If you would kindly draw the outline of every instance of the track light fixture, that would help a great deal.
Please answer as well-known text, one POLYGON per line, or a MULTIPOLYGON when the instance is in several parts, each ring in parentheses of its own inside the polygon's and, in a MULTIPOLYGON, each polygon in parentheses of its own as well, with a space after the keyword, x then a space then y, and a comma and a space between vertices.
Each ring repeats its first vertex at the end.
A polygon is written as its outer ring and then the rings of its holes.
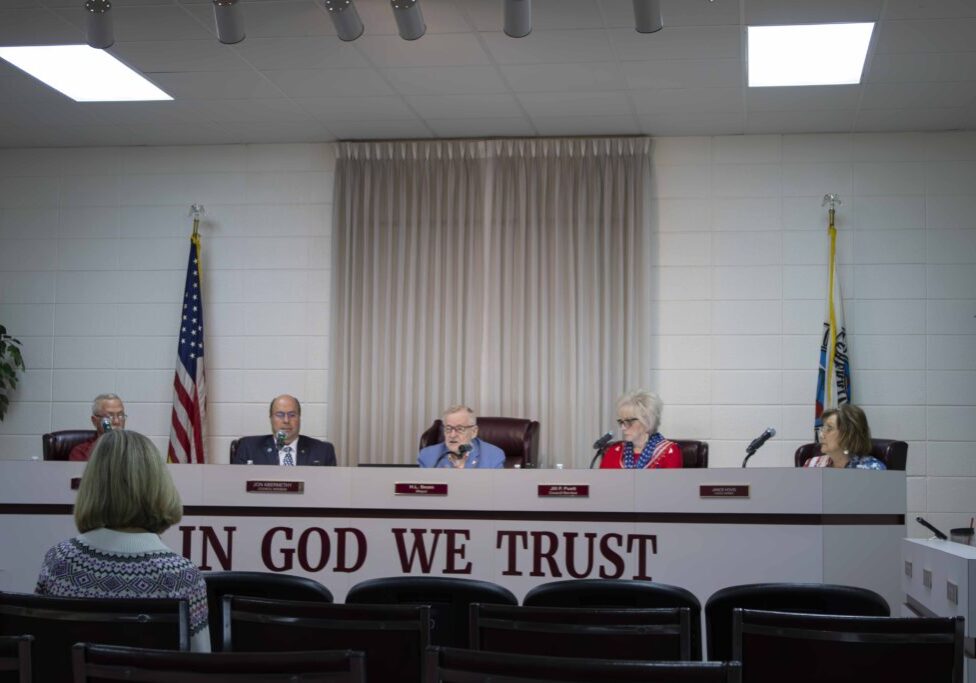
POLYGON ((653 33, 662 29, 663 23, 661 12, 660 0, 633 0, 633 6, 635 18, 635 26, 638 33, 653 33))
POLYGON ((504 5, 504 31, 506 35, 515 38, 519 38, 527 36, 532 31, 532 21, 531 0, 505 0, 504 5))
POLYGON ((213 0, 214 16, 218 40, 224 44, 233 44, 241 42, 245 37, 243 15, 237 0, 213 0))
POLYGON ((324 6, 335 27, 338 37, 344 41, 352 41, 358 38, 364 32, 364 27, 356 9, 351 0, 324 0, 324 6))
POLYGON ((420 8, 416 0, 391 0, 391 4, 393 11, 399 34, 405 40, 415 40, 423 36, 426 31, 426 26, 420 8))
POLYGON ((110 47, 114 44, 114 32, 111 11, 112 6, 109 0, 86 0, 84 7, 87 15, 86 28, 87 45, 96 49, 104 49, 110 47))

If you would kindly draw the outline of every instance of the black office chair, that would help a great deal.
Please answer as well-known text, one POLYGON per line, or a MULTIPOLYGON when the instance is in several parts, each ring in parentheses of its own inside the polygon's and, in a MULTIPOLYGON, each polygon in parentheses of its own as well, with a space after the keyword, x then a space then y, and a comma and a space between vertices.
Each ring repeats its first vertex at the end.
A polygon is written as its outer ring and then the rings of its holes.
POLYGON ((397 681, 420 681, 423 673, 423 652, 429 643, 430 631, 430 610, 425 606, 393 605, 358 605, 305 602, 226 596, 223 602, 224 641, 223 652, 280 652, 324 649, 353 650, 365 653, 367 681, 371 683, 389 683, 397 681))
POLYGON ((531 589, 523 599, 523 605, 546 607, 621 607, 666 608, 685 607, 689 609, 691 636, 691 659, 697 661, 702 659, 701 639, 701 606, 694 594, 683 588, 649 581, 614 579, 582 579, 558 581, 539 585, 531 589))
POLYGON ((659 662, 539 656, 437 647, 427 649, 427 683, 554 683, 584 682, 617 683, 625 682, 656 683, 740 683, 741 667, 738 662, 723 663, 713 662, 659 662))
POLYGON ((221 651, 223 642, 222 600, 225 595, 260 597, 275 599, 324 602, 333 603, 333 595, 324 585, 310 578, 285 574, 254 571, 226 571, 224 572, 206 572, 202 574, 207 587, 209 628, 211 640, 211 649, 215 652, 221 651))
POLYGON ((858 616, 890 616, 889 606, 882 596, 866 588, 826 584, 774 583, 763 583, 727 587, 716 592, 706 601, 705 610, 708 659, 714 661, 726 661, 732 659, 732 615, 735 608, 771 611, 858 616))
POLYGON ((509 605, 519 605, 516 596, 506 588, 487 581, 450 577, 397 576, 367 580, 354 585, 347 594, 345 602, 351 604, 430 605, 432 622, 431 633, 431 644, 459 647, 468 647, 469 606, 473 603, 509 605))
MULTIPOLYGON (((534 467, 536 463, 536 455, 539 451, 540 431, 540 422, 533 420, 520 418, 500 417, 479 417, 477 421, 479 438, 500 448, 506 455, 504 467, 511 468, 517 465, 521 467, 534 467)), ((420 436, 420 449, 444 441, 442 420, 438 419, 420 436)))
POLYGON ((132 681, 140 683, 190 683, 206 681, 210 683, 281 683, 285 681, 327 681, 331 683, 365 683, 365 657, 362 652, 325 650, 319 651, 240 653, 209 653, 183 652, 78 643, 73 648, 74 683, 101 683, 109 681, 132 681))
POLYGON ((733 658, 743 663, 743 680, 747 683, 824 683, 863 683, 867 681, 924 681, 928 683, 963 683, 963 618, 907 618, 819 615, 737 609, 733 613, 733 658))
MULTIPOLYGON (((885 463, 887 469, 895 471, 905 471, 907 460, 908 444, 903 441, 888 439, 877 439, 872 439, 872 448, 869 454, 885 463)), ((808 460, 815 456, 821 455, 820 444, 815 442, 801 445, 795 452, 795 467, 803 467, 808 460)))
POLYGON ((96 436, 96 431, 92 429, 83 430, 63 430, 42 434, 42 445, 43 461, 67 461, 71 451, 75 446, 91 439, 96 436))
POLYGON ((476 603, 470 607, 470 649, 533 655, 550 655, 558 652, 561 656, 601 659, 661 661, 689 661, 691 650, 690 615, 688 608, 555 608, 497 605, 483 605, 476 603))
POLYGON ((64 598, 30 594, 0 593, 0 635, 34 635, 31 667, 35 681, 71 681, 71 647, 75 642, 92 641, 102 643, 189 651, 190 640, 188 603, 184 600, 168 599, 86 599, 64 598))
POLYGON ((32 678, 31 669, 31 647, 34 636, 26 635, 18 636, 0 636, 0 683, 31 683, 32 678))

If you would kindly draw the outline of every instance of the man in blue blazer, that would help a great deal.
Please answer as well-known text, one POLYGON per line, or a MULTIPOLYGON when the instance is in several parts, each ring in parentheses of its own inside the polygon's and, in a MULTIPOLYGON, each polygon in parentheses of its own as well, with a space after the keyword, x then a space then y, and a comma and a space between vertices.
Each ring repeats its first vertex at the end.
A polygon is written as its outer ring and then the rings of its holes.
POLYGON ((478 430, 476 415, 472 409, 462 404, 445 409, 442 418, 444 441, 422 449, 418 455, 418 466, 423 467, 448 467, 469 469, 478 468, 504 468, 505 454, 500 448, 477 438, 478 430))
POLYGON ((241 439, 231 460, 231 464, 242 464, 298 466, 336 466, 336 457, 334 447, 331 443, 300 435, 301 413, 301 405, 295 397, 288 395, 277 396, 271 403, 269 411, 272 432, 270 435, 245 437, 241 439))

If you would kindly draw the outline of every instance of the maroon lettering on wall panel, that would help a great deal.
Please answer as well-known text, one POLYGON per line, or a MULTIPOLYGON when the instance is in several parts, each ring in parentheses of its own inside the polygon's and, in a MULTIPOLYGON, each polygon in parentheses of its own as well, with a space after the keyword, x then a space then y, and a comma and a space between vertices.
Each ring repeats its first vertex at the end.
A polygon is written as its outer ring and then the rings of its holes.
POLYGON ((538 487, 538 497, 589 497, 589 484, 540 484, 538 487))
POLYGON ((415 483, 399 482, 394 484, 394 491, 395 495, 448 495, 448 485, 445 483, 415 483))
POLYGON ((700 485, 700 498, 746 498, 750 497, 750 486, 747 484, 725 484, 721 485, 700 485))
POLYGON ((284 481, 262 480, 250 480, 246 482, 246 492, 251 493, 304 493, 304 481, 284 481))

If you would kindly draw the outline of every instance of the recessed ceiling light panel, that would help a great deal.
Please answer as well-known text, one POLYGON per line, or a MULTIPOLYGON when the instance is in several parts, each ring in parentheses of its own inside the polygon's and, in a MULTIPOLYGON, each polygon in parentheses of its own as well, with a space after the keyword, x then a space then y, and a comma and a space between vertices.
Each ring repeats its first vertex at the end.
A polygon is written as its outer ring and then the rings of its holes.
POLYGON ((77 102, 130 101, 150 101, 169 100, 173 98, 107 52, 84 45, 0 47, 0 57, 77 102))
POLYGON ((847 84, 859 84, 874 25, 874 23, 835 24, 780 26, 748 26, 748 55, 749 87, 801 86, 847 84))

